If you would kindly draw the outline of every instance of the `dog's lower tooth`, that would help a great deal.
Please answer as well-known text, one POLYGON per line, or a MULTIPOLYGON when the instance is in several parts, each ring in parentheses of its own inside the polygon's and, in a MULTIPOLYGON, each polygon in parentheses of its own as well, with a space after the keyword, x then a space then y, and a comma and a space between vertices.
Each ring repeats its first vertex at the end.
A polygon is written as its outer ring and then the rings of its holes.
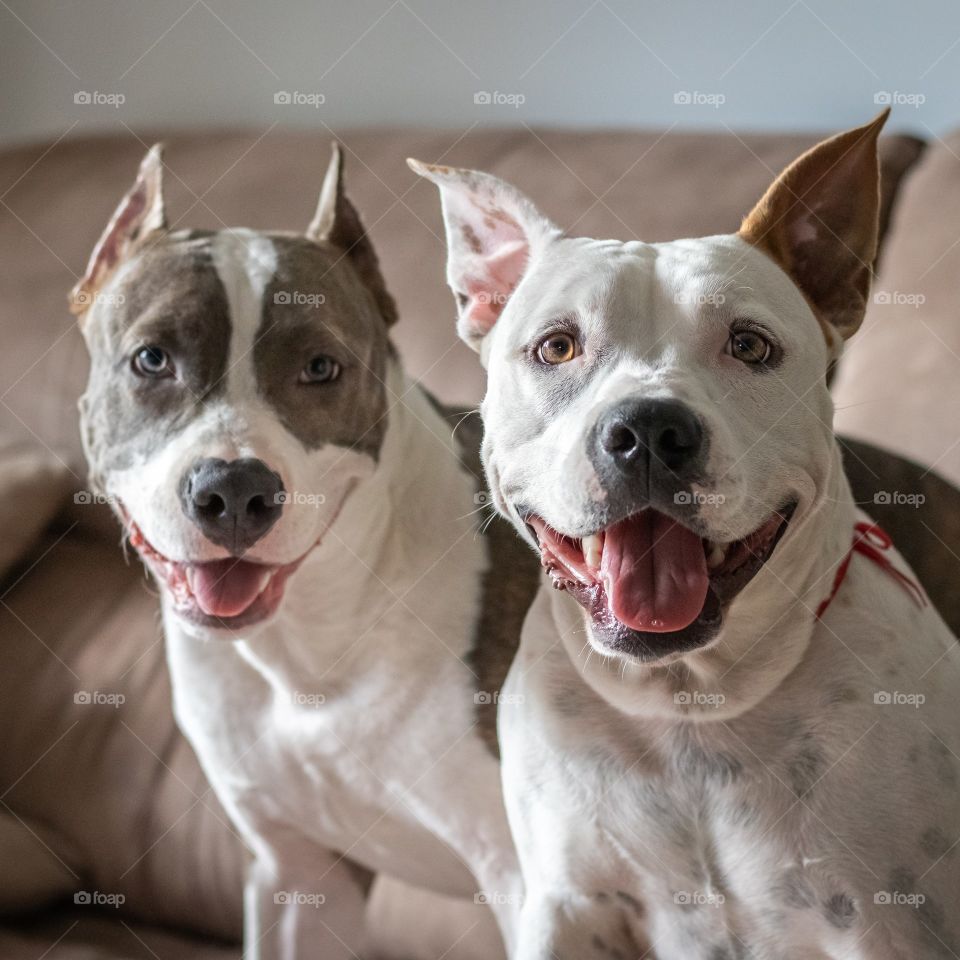
POLYGON ((592 535, 583 539, 582 544, 582 549, 587 567, 592 570, 599 569, 602 557, 602 541, 600 535, 592 535))
POLYGON ((267 570, 261 577, 260 584, 259 583, 258 593, 262 593, 266 588, 270 581, 272 577, 272 571, 267 570))
POLYGON ((725 558, 726 548, 718 544, 712 544, 709 556, 707 562, 709 568, 713 569, 721 565, 725 558))

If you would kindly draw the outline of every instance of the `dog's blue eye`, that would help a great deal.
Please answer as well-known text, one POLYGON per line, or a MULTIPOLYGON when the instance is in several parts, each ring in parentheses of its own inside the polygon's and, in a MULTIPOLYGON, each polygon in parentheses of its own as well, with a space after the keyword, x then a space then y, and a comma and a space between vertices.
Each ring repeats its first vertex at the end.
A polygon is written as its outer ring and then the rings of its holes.
POLYGON ((139 349, 133 356, 132 365, 136 373, 143 377, 154 378, 170 377, 174 375, 174 370, 171 358, 165 350, 154 346, 146 346, 139 349))
POLYGON ((301 372, 299 380, 303 383, 326 383, 335 380, 341 372, 340 364, 330 356, 324 355, 318 355, 310 360, 301 372))

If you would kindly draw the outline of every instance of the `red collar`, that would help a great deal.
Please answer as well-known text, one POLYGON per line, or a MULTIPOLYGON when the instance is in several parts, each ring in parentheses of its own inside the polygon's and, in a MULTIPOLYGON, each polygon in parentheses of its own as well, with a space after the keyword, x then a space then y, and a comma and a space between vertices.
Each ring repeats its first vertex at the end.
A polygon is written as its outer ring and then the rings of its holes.
POLYGON ((838 592, 846 576, 854 553, 863 554, 891 576, 909 593, 918 606, 923 607, 927 605, 927 600, 923 590, 917 582, 896 568, 885 552, 893 546, 890 536, 876 524, 859 521, 855 523, 852 546, 837 569, 831 591, 818 607, 815 618, 820 619, 838 592))

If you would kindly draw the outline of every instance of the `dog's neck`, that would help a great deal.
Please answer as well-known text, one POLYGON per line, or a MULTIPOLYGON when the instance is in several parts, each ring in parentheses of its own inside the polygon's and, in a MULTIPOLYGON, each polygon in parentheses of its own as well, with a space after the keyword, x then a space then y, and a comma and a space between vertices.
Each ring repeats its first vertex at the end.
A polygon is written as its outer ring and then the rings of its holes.
POLYGON ((851 547, 856 510, 843 466, 839 447, 834 441, 828 468, 816 495, 801 500, 785 536, 768 563, 727 610, 721 632, 713 643, 668 665, 648 665, 598 657, 582 647, 582 614, 578 605, 564 594, 556 594, 553 605, 554 619, 573 662, 587 683, 617 709, 639 717, 698 721, 725 720, 748 711, 772 693, 802 660, 818 622, 818 606, 830 593, 837 568, 851 547), (570 629, 579 620, 581 630, 570 629))
POLYGON ((398 362, 392 361, 387 372, 388 424, 375 471, 350 492, 335 521, 290 582, 282 605, 273 621, 233 642, 238 652, 280 690, 306 690, 311 682, 323 678, 322 688, 327 692, 368 657, 386 663, 392 657, 415 656, 418 643, 437 644, 436 638, 427 636, 420 617, 435 623, 434 613, 422 610, 422 593, 433 585, 435 601, 469 607, 470 598, 436 585, 437 578, 469 577, 473 567, 482 567, 482 547, 474 535, 474 480, 461 465, 452 431, 423 390, 405 376, 398 362), (388 632, 393 642, 383 642, 388 632))

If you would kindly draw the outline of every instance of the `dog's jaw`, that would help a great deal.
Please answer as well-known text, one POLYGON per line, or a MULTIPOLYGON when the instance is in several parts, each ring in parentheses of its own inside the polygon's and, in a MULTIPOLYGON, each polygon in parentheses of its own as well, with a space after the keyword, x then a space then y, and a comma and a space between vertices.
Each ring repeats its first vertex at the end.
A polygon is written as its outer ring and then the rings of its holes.
POLYGON ((575 538, 558 533, 539 516, 530 515, 525 519, 539 546, 542 564, 556 588, 571 593, 587 614, 590 643, 598 653, 640 663, 661 664, 712 644, 722 629, 725 611, 770 558, 787 529, 797 503, 790 500, 746 537, 722 545, 701 537, 655 510, 645 509, 587 537, 575 538), (629 539, 637 526, 648 529, 648 538, 635 550, 608 563, 606 559, 616 548, 622 555, 623 547, 608 545, 613 538, 629 539), (655 582, 664 573, 653 569, 663 549, 660 544, 669 539, 684 541, 675 550, 674 569, 667 572, 667 584, 655 582), (640 593, 641 611, 623 615, 623 602, 616 602, 619 592, 640 593), (641 564, 649 556, 652 562, 643 571, 610 569, 616 564, 641 564), (658 605, 657 595, 670 620, 659 620, 647 612, 658 605), (643 581, 646 574, 654 582, 619 586, 616 578, 643 581))

